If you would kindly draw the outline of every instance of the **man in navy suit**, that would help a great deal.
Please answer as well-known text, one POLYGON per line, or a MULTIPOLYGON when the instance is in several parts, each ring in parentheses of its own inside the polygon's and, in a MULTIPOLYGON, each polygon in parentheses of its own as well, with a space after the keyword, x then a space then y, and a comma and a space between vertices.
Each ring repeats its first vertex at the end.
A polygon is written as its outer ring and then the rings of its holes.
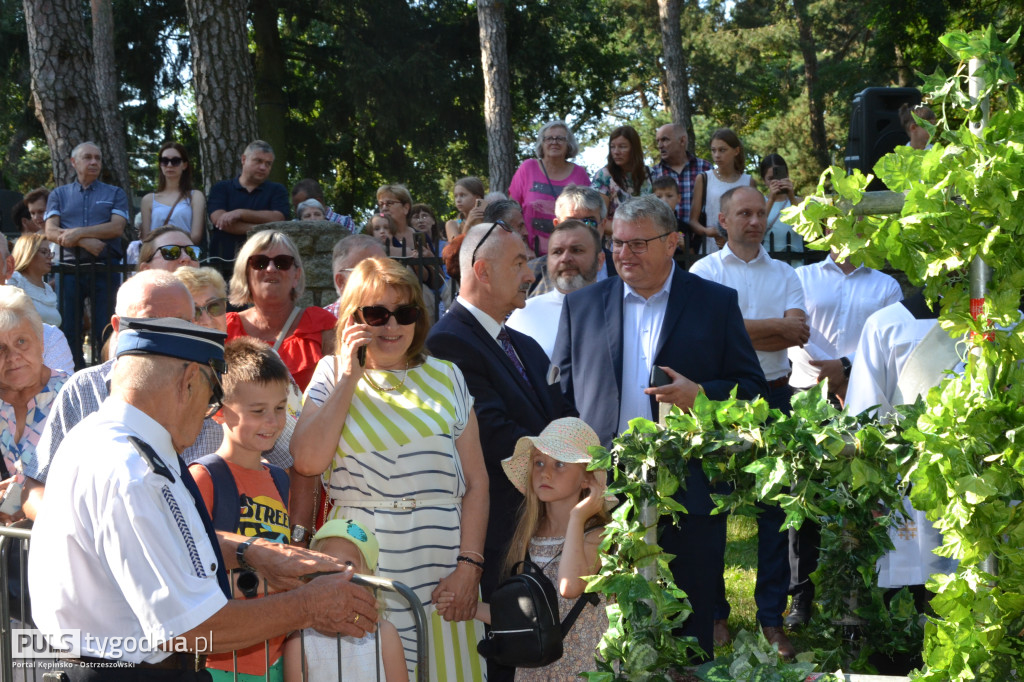
MULTIPOLYGON (((657 401, 689 409, 700 390, 713 399, 724 399, 735 386, 741 399, 767 393, 767 384, 743 322, 735 290, 700 279, 676 267, 672 258, 679 239, 674 213, 652 194, 627 201, 617 209, 613 224, 612 251, 618 275, 570 294, 565 298, 553 359, 560 371, 563 393, 607 446, 636 416, 657 420, 657 401), (653 388, 648 383, 652 366, 662 367, 671 383, 653 388)), ((695 637, 708 656, 713 656, 713 621, 715 584, 724 569, 722 557, 724 536, 718 529, 719 520, 709 515, 714 506, 710 496, 710 485, 698 462, 690 462, 685 491, 675 496, 688 510, 678 525, 662 524, 660 545, 676 557, 669 563, 677 585, 687 593, 693 610, 681 634, 695 637)))
POLYGON ((466 234, 460 250, 461 289, 457 300, 431 330, 425 345, 433 356, 454 362, 462 371, 475 401, 474 407, 480 428, 480 438, 489 478, 490 505, 481 588, 485 601, 497 585, 502 562, 515 525, 515 515, 523 499, 504 473, 500 461, 511 456, 519 437, 538 435, 552 419, 574 414, 563 398, 554 368, 537 342, 525 335, 504 327, 504 321, 514 309, 524 307, 528 289, 534 277, 527 263, 529 254, 522 239, 501 221, 476 225, 466 234))

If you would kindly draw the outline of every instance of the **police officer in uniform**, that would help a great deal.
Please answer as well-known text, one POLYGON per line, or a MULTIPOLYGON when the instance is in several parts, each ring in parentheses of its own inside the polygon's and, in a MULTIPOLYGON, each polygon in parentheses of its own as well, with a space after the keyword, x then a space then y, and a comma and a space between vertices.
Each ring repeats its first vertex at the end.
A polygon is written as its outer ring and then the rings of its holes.
POLYGON ((69 433, 56 453, 45 500, 34 527, 29 562, 29 585, 35 622, 42 632, 56 638, 61 630, 80 629, 79 649, 64 670, 72 680, 209 680, 203 665, 206 653, 229 651, 306 627, 358 637, 376 628, 376 603, 365 590, 349 583, 351 573, 343 571, 300 584, 298 576, 318 570, 341 568, 323 561, 285 561, 260 540, 229 536, 218 540, 197 488, 178 454, 194 442, 205 416, 219 408, 224 334, 177 319, 122 319, 109 398, 69 433), (264 574, 273 586, 290 590, 258 600, 230 600, 226 570, 248 567, 264 574))

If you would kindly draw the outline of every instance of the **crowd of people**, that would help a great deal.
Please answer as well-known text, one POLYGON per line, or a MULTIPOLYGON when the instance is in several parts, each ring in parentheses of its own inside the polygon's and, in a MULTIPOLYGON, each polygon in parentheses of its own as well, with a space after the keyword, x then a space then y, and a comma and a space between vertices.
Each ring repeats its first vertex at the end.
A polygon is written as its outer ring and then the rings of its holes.
MULTIPOLYGON (((592 445, 608 446, 637 416, 657 420, 660 403, 689 409, 700 392, 714 399, 763 397, 785 413, 794 394, 825 381, 833 400, 889 405, 900 396, 882 394, 902 368, 857 349, 871 314, 900 305, 902 290, 890 276, 837 258, 799 268, 772 258, 763 244, 785 208, 799 202, 783 157, 766 154, 759 167, 764 195, 746 170, 744 146, 728 128, 711 135, 711 163, 690 153, 685 128, 670 123, 657 129, 658 165, 646 167, 638 132, 626 125, 611 132, 607 165, 593 177, 572 161, 580 149, 568 124, 554 120, 539 129, 533 157, 519 166, 507 195, 487 194, 479 178, 461 178, 454 186, 455 217, 445 222, 398 183, 379 188, 376 213, 363 230, 327 206, 317 181, 302 179, 290 190, 266 179, 275 159, 270 145, 256 140, 243 151, 239 176, 216 183, 207 198, 192 186, 189 152, 174 142, 160 147, 158 191, 143 197, 137 273, 121 284, 96 267, 70 269, 49 285, 51 256, 82 266, 121 260, 129 211, 123 191, 99 181, 103 155, 94 143, 80 143, 71 154, 76 180, 49 193, 33 190, 15 212, 23 231, 10 255, 0 247, 0 436, 4 523, 35 520, 28 572, 34 620, 45 633, 73 627, 99 636, 133 636, 164 646, 116 654, 89 643, 68 667, 73 679, 228 679, 236 667, 242 679, 319 679, 340 669, 347 679, 405 679, 417 672, 416 623, 407 603, 353 585, 351 568, 408 584, 427 608, 430 679, 572 679, 588 667, 607 622, 602 606, 584 608, 562 660, 538 670, 505 668, 476 654, 491 617, 487 599, 522 559, 531 558, 555 584, 563 617, 597 568, 601 527, 607 522, 606 472, 587 470, 592 445), (349 233, 333 248, 332 269, 338 300, 323 307, 299 305, 307 277, 299 250, 286 233, 260 226, 288 218, 338 223, 349 233), (90 299, 93 333, 109 327, 108 358, 86 369, 81 334, 84 298, 90 299), (267 581, 269 594, 252 586, 253 574, 267 581), (114 672, 96 667, 114 659, 125 665, 114 672)), ((673 557, 668 566, 694 609, 679 635, 693 637, 708 657, 730 638, 724 581, 725 515, 711 515, 717 484, 694 461, 677 499, 688 510, 680 524, 662 523, 660 543, 673 557)), ((780 509, 766 504, 758 518, 757 619, 769 641, 787 658, 796 655, 785 631, 809 621, 818 537, 812 525, 786 534, 780 509)), ((918 129, 927 112, 919 108, 909 119, 918 129)))

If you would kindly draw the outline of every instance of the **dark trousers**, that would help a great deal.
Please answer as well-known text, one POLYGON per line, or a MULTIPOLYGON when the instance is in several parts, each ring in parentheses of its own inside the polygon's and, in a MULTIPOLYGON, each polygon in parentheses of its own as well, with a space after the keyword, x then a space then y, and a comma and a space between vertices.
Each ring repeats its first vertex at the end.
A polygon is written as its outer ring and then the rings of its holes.
MULTIPOLYGON (((76 370, 85 368, 83 349, 83 331, 85 300, 89 298, 92 311, 90 336, 93 341, 93 348, 98 350, 106 337, 103 333, 110 320, 113 309, 113 300, 120 282, 120 274, 114 272, 104 271, 83 266, 82 272, 73 274, 60 274, 58 278, 61 325, 70 347, 76 370)), ((94 353, 93 362, 98 362, 98 356, 94 353)))
POLYGON ((809 575, 817 568, 821 541, 820 530, 820 525, 808 519, 804 522, 799 530, 789 529, 789 562, 791 574, 789 590, 791 595, 809 601, 813 601, 815 589, 809 575))
POLYGON ((725 530, 725 517, 691 514, 681 515, 678 525, 663 523, 660 543, 664 550, 676 556, 668 563, 676 585, 686 593, 693 612, 676 635, 694 637, 709 659, 714 658, 713 628, 716 585, 724 570, 725 530))
MULTIPOLYGON (((501 570, 508 549, 507 545, 497 547, 485 544, 484 552, 485 556, 483 573, 481 577, 480 587, 482 598, 485 603, 489 602, 491 593, 498 587, 501 581, 501 570)), ((486 659, 488 682, 512 682, 514 678, 515 668, 499 664, 491 659, 486 659)), ((489 631, 489 626, 486 626, 485 630, 489 631)))
MULTIPOLYGON (((754 595, 757 608, 757 621, 764 626, 781 626, 784 622, 782 616, 787 606, 787 596, 791 580, 789 559, 788 532, 780 530, 786 515, 776 504, 757 504, 761 511, 757 517, 758 537, 757 570, 754 595)), ((781 410, 785 415, 791 412, 790 400, 794 391, 787 385, 770 389, 766 397, 770 407, 781 410)), ((729 618, 730 608, 725 593, 724 575, 719 575, 715 588, 716 596, 714 614, 716 620, 729 618)), ((725 526, 724 521, 720 530, 723 553, 723 572, 724 568, 725 526)))

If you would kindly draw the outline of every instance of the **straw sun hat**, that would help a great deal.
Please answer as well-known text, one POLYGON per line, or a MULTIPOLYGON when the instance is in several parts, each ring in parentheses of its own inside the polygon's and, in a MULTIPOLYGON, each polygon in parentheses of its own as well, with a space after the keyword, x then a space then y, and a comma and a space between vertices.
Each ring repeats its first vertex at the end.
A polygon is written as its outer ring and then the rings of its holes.
MULTIPOLYGON (((507 476, 519 491, 525 495, 531 468, 531 450, 534 446, 541 452, 561 462, 590 464, 592 460, 587 448, 600 445, 599 438, 592 428, 579 418, 567 417, 554 420, 537 436, 527 436, 519 439, 512 456, 503 460, 501 464, 507 476)), ((600 485, 606 485, 607 473, 604 469, 592 472, 600 485)))

